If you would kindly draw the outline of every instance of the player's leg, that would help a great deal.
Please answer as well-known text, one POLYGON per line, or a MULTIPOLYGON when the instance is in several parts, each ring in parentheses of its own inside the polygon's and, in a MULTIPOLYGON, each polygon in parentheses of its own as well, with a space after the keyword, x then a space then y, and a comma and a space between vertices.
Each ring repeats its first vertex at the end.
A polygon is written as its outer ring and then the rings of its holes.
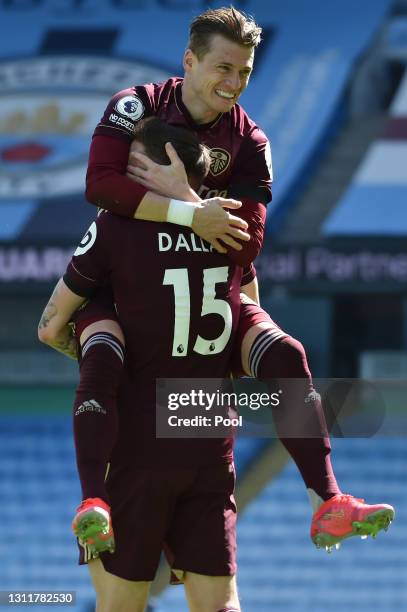
POLYGON ((319 396, 314 392, 312 380, 303 346, 279 327, 262 308, 245 296, 242 296, 242 306, 239 324, 237 348, 241 346, 241 365, 246 375, 255 377, 275 385, 275 378, 282 391, 280 398, 280 405, 272 410, 277 434, 296 463, 308 490, 314 511, 326 500, 341 492, 336 481, 330 459, 331 449, 324 416, 319 396))
POLYGON ((80 379, 76 392, 73 413, 73 425, 78 472, 81 484, 83 502, 78 508, 73 524, 73 530, 80 540, 91 547, 95 556, 99 551, 115 548, 110 516, 109 500, 105 486, 105 479, 108 464, 118 431, 117 396, 122 373, 124 357, 124 337, 117 319, 110 292, 103 292, 97 296, 82 310, 77 314, 75 319, 76 335, 80 344, 80 379))
POLYGON ((194 477, 177 502, 176 511, 166 534, 165 551, 172 570, 173 582, 184 582, 187 599, 191 612, 217 612, 223 610, 240 610, 235 578, 236 572, 236 506, 234 498, 235 475, 233 463, 221 463, 221 464, 194 469, 194 477))
POLYGON ((147 581, 132 581, 121 578, 110 573, 105 570, 100 559, 89 561, 88 566, 97 597, 96 606, 96 612, 144 612, 146 608, 151 582, 147 581))
POLYGON ((267 383, 275 386, 275 378, 281 391, 280 405, 272 410, 277 434, 297 465, 307 487, 314 513, 310 536, 316 544, 330 550, 331 546, 352 535, 376 534, 379 530, 387 527, 394 516, 393 508, 385 504, 370 506, 351 496, 342 494, 337 484, 331 462, 331 447, 320 397, 315 391, 304 348, 298 341, 282 331, 260 307, 243 295, 238 335, 241 348, 241 364, 246 374, 263 380, 267 383))
MULTIPOLYGON (((118 461, 115 452, 106 482, 106 488, 111 502, 112 520, 115 532, 116 548, 113 554, 105 551, 100 553, 99 559, 91 560, 88 546, 79 546, 79 563, 88 565, 97 594, 98 602, 97 612, 122 612, 144 611, 150 585, 154 578, 160 561, 163 541, 170 521, 175 509, 178 487, 182 489, 185 485, 182 478, 186 478, 188 484, 192 477, 189 473, 182 474, 180 479, 174 478, 172 470, 136 467, 126 460, 127 452, 118 461)), ((119 436, 118 446, 123 441, 119 436)))
POLYGON ((186 572, 184 579, 184 586, 190 612, 240 612, 240 607, 235 576, 209 576, 198 574, 191 572, 186 572))
POLYGON ((123 345, 125 344, 124 336, 120 325, 117 320, 107 319, 103 319, 92 323, 87 324, 82 327, 83 331, 81 332, 79 340, 81 348, 83 347, 85 343, 89 338, 95 334, 104 333, 111 335, 123 345))

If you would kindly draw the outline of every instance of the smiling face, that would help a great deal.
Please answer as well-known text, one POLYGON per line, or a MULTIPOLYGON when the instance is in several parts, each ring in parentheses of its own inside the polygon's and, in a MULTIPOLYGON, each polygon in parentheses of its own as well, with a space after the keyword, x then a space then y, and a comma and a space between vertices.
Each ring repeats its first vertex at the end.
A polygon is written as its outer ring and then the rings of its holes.
POLYGON ((206 123, 212 121, 220 112, 229 112, 247 86, 253 66, 254 58, 254 47, 244 46, 231 41, 221 35, 217 34, 211 38, 209 50, 200 58, 190 49, 186 50, 184 57, 185 78, 182 91, 183 101, 194 120, 198 123, 206 123))

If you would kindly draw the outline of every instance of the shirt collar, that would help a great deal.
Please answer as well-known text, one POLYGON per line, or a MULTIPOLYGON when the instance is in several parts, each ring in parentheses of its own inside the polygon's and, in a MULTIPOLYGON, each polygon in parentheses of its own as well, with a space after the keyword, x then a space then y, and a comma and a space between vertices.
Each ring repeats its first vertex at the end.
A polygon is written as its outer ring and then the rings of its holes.
POLYGON ((184 103, 182 99, 182 89, 183 79, 176 84, 175 89, 174 95, 177 108, 180 114, 183 115, 190 127, 196 131, 202 131, 210 129, 216 125, 220 120, 224 113, 219 113, 215 119, 210 122, 206 123, 196 123, 193 119, 184 103))

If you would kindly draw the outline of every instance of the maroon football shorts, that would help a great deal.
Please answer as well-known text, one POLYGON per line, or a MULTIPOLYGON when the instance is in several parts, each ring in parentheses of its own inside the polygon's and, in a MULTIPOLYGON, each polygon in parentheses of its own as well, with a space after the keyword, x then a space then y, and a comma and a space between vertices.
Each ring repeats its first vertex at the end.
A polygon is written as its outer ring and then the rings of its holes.
MULTIPOLYGON (((196 468, 175 468, 111 467, 106 482, 107 490, 111 504, 113 529, 117 548, 114 553, 105 552, 100 555, 105 570, 124 579, 135 581, 153 581, 160 559, 163 550, 178 583, 182 581, 184 572, 188 571, 211 576, 227 576, 236 574, 236 507, 234 497, 235 475, 233 463, 223 463, 218 465, 196 468)), ((81 546, 79 564, 87 563, 81 546)))
POLYGON ((252 300, 243 294, 241 294, 241 305, 240 314, 232 358, 232 368, 234 377, 242 376, 246 376, 243 368, 241 356, 241 349, 244 337, 249 329, 260 323, 268 323, 273 328, 280 329, 278 325, 272 320, 268 313, 252 300))
MULTIPOLYGON (((73 319, 77 338, 79 339, 82 333, 87 326, 98 321, 108 319, 118 321, 116 312, 113 301, 113 296, 111 288, 107 287, 100 290, 76 312, 73 319)), ((249 298, 241 293, 242 299, 239 322, 237 330, 233 354, 233 370, 236 375, 245 375, 241 363, 241 346, 245 335, 250 328, 261 322, 269 323, 271 326, 279 329, 279 327, 262 308, 249 298)))
POLYGON ((110 287, 105 287, 98 290, 94 296, 76 311, 73 317, 73 322, 75 326, 75 333, 77 338, 79 339, 82 333, 87 326, 98 321, 109 319, 118 321, 113 299, 113 294, 110 287))

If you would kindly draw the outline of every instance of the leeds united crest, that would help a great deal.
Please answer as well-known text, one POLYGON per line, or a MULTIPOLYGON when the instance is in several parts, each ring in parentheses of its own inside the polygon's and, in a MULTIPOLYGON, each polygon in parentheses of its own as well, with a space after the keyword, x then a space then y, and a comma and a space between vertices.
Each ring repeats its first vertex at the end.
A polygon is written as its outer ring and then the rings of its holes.
POLYGON ((231 157, 230 153, 223 149, 219 148, 213 148, 210 152, 211 162, 210 167, 210 171, 212 175, 216 176, 222 173, 226 170, 229 165, 231 157))

